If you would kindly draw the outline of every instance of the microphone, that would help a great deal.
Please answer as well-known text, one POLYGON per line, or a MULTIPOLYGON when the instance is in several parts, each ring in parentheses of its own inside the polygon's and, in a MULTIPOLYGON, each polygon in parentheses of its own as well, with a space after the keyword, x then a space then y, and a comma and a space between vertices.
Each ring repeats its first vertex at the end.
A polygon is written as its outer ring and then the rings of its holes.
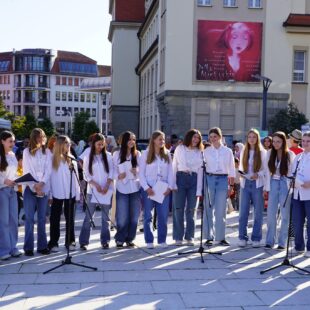
POLYGON ((78 162, 78 160, 72 156, 69 155, 64 153, 63 156, 65 156, 65 157, 70 159, 70 160, 78 162))

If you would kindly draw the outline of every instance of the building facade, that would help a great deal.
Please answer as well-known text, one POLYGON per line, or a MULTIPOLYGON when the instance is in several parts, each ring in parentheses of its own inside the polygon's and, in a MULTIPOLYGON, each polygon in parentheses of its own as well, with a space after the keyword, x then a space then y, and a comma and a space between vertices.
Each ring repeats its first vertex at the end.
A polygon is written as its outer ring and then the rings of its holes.
MULTIPOLYGON (((102 113, 102 109, 108 110, 109 102, 109 96, 103 98, 100 91, 96 92, 84 90, 81 87, 84 79, 96 79, 103 75, 110 75, 110 67, 102 66, 98 66, 96 62, 88 57, 76 52, 57 51, 42 49, 22 49, 24 50, 0 53, 0 94, 7 108, 16 115, 22 115, 30 114, 35 116, 39 120, 45 118, 49 118, 53 123, 57 132, 71 134, 74 115, 79 112, 88 112, 92 120, 96 121, 99 128, 105 128, 107 119, 102 120, 102 116, 107 114, 102 113)), ((111 91, 105 90, 106 94, 111 91)))
POLYGON ((207 133, 210 127, 220 126, 225 134, 235 139, 243 138, 247 130, 252 127, 260 128, 262 120, 262 83, 259 77, 264 76, 272 80, 268 93, 267 110, 267 122, 280 108, 285 108, 290 101, 295 102, 300 111, 310 118, 308 75, 310 67, 308 56, 310 44, 310 2, 305 0, 283 0, 280 5, 278 0, 147 0, 145 4, 145 18, 137 33, 139 40, 139 61, 136 67, 136 72, 139 76, 140 138, 148 138, 153 130, 160 129, 169 134, 183 135, 188 128, 198 128, 203 134, 207 133))

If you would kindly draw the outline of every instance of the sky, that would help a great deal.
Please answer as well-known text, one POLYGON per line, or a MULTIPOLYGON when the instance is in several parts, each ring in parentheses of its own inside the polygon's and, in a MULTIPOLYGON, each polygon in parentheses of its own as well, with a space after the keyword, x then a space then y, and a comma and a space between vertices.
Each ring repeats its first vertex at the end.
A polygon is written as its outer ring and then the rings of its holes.
POLYGON ((0 23, 0 52, 24 49, 25 48, 41 48, 79 52, 95 60, 101 65, 111 65, 111 45, 107 38, 111 16, 108 12, 109 0, 0 0, 0 10, 1 14, 0 23))

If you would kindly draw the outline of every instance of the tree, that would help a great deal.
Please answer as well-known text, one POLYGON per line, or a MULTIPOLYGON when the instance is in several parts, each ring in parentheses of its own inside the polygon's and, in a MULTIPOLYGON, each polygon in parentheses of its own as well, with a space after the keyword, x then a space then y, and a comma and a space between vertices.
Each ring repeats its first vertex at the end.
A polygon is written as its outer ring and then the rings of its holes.
POLYGON ((38 122, 38 127, 39 127, 45 132, 46 136, 51 137, 55 132, 53 123, 47 118, 43 118, 43 120, 38 122))
POLYGON ((15 116, 15 117, 12 123, 12 130, 14 133, 16 137, 16 139, 21 140, 25 138, 25 127, 26 117, 22 116, 15 116))
POLYGON ((99 132, 99 128, 97 126, 96 122, 93 120, 86 122, 84 128, 84 139, 87 140, 90 135, 94 133, 98 133, 99 132))
POLYGON ((25 115, 24 133, 24 138, 27 137, 29 137, 31 132, 33 129, 38 127, 36 118, 31 114, 26 114, 28 115, 25 115))
POLYGON ((73 125, 73 129, 72 136, 73 140, 79 140, 84 139, 85 141, 84 132, 84 128, 86 123, 89 119, 90 117, 89 113, 85 112, 82 112, 75 114, 73 125))
POLYGON ((269 128, 270 128, 272 132, 281 131, 285 132, 287 134, 291 132, 295 129, 300 129, 302 125, 308 123, 309 121, 306 117, 304 113, 300 112, 294 103, 293 104, 292 102, 288 104, 287 109, 282 109, 277 112, 270 120, 269 123, 269 128))
POLYGON ((11 112, 7 110, 1 97, 0 98, 0 118, 6 119, 9 120, 13 121, 11 120, 14 118, 14 114, 11 112))

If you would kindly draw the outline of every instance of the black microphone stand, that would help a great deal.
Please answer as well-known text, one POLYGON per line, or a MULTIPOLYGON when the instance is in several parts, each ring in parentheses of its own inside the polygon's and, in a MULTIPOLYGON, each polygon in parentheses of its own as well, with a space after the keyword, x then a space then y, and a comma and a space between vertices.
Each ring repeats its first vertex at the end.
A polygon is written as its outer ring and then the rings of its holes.
MULTIPOLYGON (((289 206, 290 210, 289 211, 289 218, 288 233, 286 249, 286 254, 282 262, 276 265, 261 271, 260 270, 260 274, 263 274, 279 267, 285 266, 292 267, 296 269, 304 272, 310 275, 310 271, 307 270, 299 267, 290 262, 289 255, 290 234, 290 233, 292 225, 292 201, 289 206)), ((296 168, 291 179, 290 185, 284 202, 282 207, 284 208, 285 206, 290 193, 291 188, 292 190, 292 200, 294 196, 295 182, 297 171, 300 162, 301 156, 300 158, 297 162, 296 168)))
MULTIPOLYGON (((71 159, 71 164, 69 165, 70 175, 70 184, 69 203, 69 207, 68 218, 69 216, 68 223, 68 233, 66 242, 67 244, 67 255, 65 259, 58 265, 42 273, 46 274, 61 267, 65 265, 72 265, 87 268, 95 271, 98 269, 95 267, 87 266, 85 265, 72 262, 72 256, 70 256, 70 242, 71 232, 70 234, 71 226, 71 211, 72 213, 74 207, 74 203, 72 197, 72 188, 73 171, 78 181, 78 178, 76 172, 73 165, 72 161, 71 159)), ((92 218, 91 219, 91 223, 94 225, 92 218)))
MULTIPOLYGON (((222 253, 220 252, 206 251, 203 246, 203 229, 204 221, 203 221, 205 205, 204 207, 204 198, 202 201, 201 218, 200 237, 200 244, 198 250, 194 250, 182 252, 179 252, 178 255, 183 255, 194 254, 199 253, 201 258, 201 263, 204 263, 203 253, 204 254, 222 255, 222 253)), ((206 180, 206 184, 205 189, 203 194, 207 194, 208 200, 209 208, 211 208, 211 204, 210 200, 208 182, 207 178, 205 178, 206 173, 205 168, 206 170, 204 158, 202 167, 203 171, 202 176, 202 184, 204 184, 204 180, 206 180)), ((207 211, 206 209, 206 216, 208 219, 207 211)))

